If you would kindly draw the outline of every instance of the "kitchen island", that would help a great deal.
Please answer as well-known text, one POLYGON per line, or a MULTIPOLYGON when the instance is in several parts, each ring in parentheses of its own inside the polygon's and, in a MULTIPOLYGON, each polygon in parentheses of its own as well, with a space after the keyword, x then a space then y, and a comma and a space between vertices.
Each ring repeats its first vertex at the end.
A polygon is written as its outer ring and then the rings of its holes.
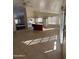
POLYGON ((43 25, 41 24, 32 24, 33 28, 33 30, 36 30, 43 31, 43 25))

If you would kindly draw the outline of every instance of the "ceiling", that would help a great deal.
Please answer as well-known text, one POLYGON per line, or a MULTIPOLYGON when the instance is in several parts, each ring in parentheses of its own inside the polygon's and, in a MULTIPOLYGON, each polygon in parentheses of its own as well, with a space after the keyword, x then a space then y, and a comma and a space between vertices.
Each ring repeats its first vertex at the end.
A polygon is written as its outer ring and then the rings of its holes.
POLYGON ((14 4, 13 2, 14 6, 23 6, 27 8, 27 6, 32 7, 35 12, 36 10, 36 14, 38 12, 43 12, 45 15, 46 11, 48 13, 55 13, 53 14, 57 13, 56 14, 60 12, 62 4, 63 5, 64 5, 63 2, 64 1, 66 0, 13 0, 14 4))
POLYGON ((34 13, 34 17, 48 17, 57 16, 59 14, 54 13, 42 12, 36 12, 36 10, 34 13))

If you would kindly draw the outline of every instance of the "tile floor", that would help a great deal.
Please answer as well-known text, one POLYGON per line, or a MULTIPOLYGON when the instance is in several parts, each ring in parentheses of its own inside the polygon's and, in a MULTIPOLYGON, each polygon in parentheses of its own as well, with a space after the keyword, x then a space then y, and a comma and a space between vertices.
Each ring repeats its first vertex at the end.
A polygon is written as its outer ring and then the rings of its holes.
POLYGON ((13 33, 14 37, 13 35, 13 59, 62 59, 62 50, 61 52, 62 48, 61 50, 61 44, 59 42, 59 29, 53 29, 55 30, 43 31, 27 31, 23 30, 17 31, 13 33))

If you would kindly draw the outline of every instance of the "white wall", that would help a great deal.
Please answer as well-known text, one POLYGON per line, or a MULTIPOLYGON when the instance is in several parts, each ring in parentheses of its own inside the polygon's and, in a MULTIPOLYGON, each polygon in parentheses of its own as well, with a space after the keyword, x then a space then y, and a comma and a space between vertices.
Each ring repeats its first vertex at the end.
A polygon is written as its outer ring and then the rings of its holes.
POLYGON ((27 17, 33 17, 34 15, 33 8, 28 6, 27 5, 26 10, 27 17))

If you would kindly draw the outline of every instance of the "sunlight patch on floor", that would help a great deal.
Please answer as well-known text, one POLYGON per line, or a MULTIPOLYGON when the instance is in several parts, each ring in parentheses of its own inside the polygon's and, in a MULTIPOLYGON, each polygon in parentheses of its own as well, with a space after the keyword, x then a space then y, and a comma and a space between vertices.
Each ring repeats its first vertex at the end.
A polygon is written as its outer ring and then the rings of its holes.
POLYGON ((56 44, 57 44, 56 40, 54 43, 54 48, 50 50, 45 51, 44 53, 49 53, 55 51, 57 48, 56 44))
MULTIPOLYGON (((26 41, 22 41, 22 43, 29 46, 32 45, 40 43, 46 42, 54 40, 57 40, 57 35, 53 36, 41 38, 34 39, 26 41)), ((56 43, 55 44, 56 46, 56 43)))
POLYGON ((13 55, 13 57, 25 57, 25 55, 13 55))
POLYGON ((53 49, 51 50, 46 51, 43 53, 48 53, 54 51, 53 49))
POLYGON ((43 31, 52 30, 56 29, 54 28, 43 28, 43 31))

